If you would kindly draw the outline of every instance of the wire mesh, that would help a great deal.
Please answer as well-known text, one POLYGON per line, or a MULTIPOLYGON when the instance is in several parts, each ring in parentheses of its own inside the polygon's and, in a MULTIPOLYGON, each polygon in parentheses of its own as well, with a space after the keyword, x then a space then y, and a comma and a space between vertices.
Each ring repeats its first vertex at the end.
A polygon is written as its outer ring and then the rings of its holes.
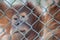
POLYGON ((60 2, 59 4, 60 0, 0 0, 0 40, 60 40, 60 2))

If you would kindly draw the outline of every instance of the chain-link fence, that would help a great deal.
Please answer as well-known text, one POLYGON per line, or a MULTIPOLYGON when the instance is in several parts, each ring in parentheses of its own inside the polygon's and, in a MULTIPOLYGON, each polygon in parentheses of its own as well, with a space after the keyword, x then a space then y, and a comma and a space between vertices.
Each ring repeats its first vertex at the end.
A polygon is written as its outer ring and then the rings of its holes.
POLYGON ((60 0, 0 0, 0 40, 60 40, 60 0))

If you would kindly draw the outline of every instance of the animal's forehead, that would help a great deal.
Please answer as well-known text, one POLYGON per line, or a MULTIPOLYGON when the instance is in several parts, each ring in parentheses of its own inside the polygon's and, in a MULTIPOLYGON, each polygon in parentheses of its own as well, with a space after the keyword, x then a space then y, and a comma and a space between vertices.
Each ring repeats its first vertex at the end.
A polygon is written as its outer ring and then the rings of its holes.
POLYGON ((27 15, 26 12, 22 12, 20 13, 17 15, 18 14, 13 15, 13 18, 17 18, 21 16, 26 16, 27 15))
POLYGON ((23 16, 26 15, 26 12, 22 12, 22 13, 19 14, 23 16))

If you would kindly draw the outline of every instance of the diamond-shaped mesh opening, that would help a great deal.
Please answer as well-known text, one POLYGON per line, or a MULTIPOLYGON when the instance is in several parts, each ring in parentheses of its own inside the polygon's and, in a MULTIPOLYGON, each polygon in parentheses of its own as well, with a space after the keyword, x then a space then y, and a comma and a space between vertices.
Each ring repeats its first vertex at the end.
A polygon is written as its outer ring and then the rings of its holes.
POLYGON ((0 23, 3 27, 7 27, 6 26, 9 22, 9 21, 5 16, 1 18, 0 19, 0 23))
POLYGON ((52 18, 52 16, 51 15, 46 13, 46 14, 41 13, 43 14, 40 16, 40 21, 42 21, 42 23, 46 23, 50 21, 52 18), (44 17, 44 15, 45 15, 45 16, 44 17))
POLYGON ((38 32, 43 28, 43 24, 42 23, 38 21, 39 22, 37 22, 33 25, 33 29, 38 32), (37 29, 36 30, 36 28, 37 28, 37 29))
POLYGON ((38 35, 32 30, 31 30, 26 34, 26 38, 30 39, 28 40, 32 40, 38 35))
POLYGON ((6 16, 10 19, 12 19, 13 16, 17 14, 17 12, 12 8, 8 8, 5 13, 6 13, 6 16))
POLYGON ((54 19, 57 20, 59 22, 60 22, 60 18, 59 20, 60 16, 60 11, 59 11, 55 14, 54 19))
POLYGON ((54 20, 50 21, 50 24, 48 24, 47 28, 51 29, 49 30, 53 30, 56 29, 59 25, 60 27, 60 24, 59 24, 54 20))
POLYGON ((52 5, 49 9, 50 14, 53 15, 57 12, 60 8, 55 5, 52 5))
POLYGON ((0 5, 0 10, 5 11, 8 7, 5 3, 1 2, 0 5))
POLYGON ((28 17, 27 23, 28 22, 31 26, 37 19, 37 17, 32 14, 31 13, 28 17))

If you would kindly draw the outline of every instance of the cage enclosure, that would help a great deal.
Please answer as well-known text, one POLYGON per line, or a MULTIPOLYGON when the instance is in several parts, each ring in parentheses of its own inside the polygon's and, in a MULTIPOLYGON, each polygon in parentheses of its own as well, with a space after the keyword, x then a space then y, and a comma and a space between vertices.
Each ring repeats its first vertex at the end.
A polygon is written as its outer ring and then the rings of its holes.
POLYGON ((0 40, 60 40, 60 0, 0 0, 0 40))

